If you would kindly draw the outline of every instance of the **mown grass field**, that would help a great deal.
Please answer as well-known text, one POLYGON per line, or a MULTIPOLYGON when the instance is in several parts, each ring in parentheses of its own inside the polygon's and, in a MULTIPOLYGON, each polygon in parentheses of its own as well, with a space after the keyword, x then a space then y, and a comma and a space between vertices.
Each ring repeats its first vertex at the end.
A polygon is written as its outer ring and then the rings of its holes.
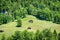
POLYGON ((60 24, 56 24, 49 21, 45 21, 39 20, 35 17, 30 15, 29 14, 26 18, 22 19, 22 27, 16 27, 17 24, 16 21, 7 23, 7 24, 0 25, 0 30, 4 30, 5 31, 1 33, 0 31, 0 39, 1 37, 4 33, 6 37, 11 35, 14 34, 15 31, 21 31, 26 30, 35 32, 36 30, 40 30, 41 31, 45 29, 46 28, 51 29, 52 32, 55 28, 57 32, 60 32, 60 24), (33 20, 33 23, 28 22, 29 20, 33 20), (26 29, 29 27, 31 27, 31 30, 26 29))

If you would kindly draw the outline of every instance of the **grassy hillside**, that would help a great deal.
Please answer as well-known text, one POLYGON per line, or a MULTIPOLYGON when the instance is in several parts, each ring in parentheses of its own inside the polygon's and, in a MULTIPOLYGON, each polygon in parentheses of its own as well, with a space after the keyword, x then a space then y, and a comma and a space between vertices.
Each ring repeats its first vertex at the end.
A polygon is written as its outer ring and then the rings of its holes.
POLYGON ((0 37, 1 39, 1 35, 4 34, 7 36, 9 36, 13 34, 14 32, 18 30, 21 31, 25 30, 25 29, 29 31, 34 31, 34 32, 39 29, 41 31, 45 29, 46 28, 48 28, 49 29, 50 27, 52 32, 55 28, 57 31, 58 32, 60 32, 59 29, 60 31, 60 24, 56 24, 49 21, 44 21, 43 19, 43 21, 36 18, 36 17, 29 15, 27 15, 27 17, 22 19, 22 27, 16 27, 17 21, 16 23, 16 19, 14 22, 10 22, 6 24, 0 25, 0 30, 4 30, 4 32, 2 33, 0 33, 0 37), (33 20, 33 23, 30 23, 29 20, 33 20), (26 29, 29 27, 31 27, 31 30, 26 29))

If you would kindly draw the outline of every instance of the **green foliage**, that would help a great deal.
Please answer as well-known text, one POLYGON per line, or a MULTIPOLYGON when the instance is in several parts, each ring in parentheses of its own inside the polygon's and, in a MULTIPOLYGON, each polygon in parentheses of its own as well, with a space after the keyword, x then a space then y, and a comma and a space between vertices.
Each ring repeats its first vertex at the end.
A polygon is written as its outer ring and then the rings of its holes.
POLYGON ((18 31, 17 30, 13 36, 12 35, 12 40, 21 40, 20 32, 18 31))
POLYGON ((5 40, 6 39, 4 34, 1 39, 1 40, 5 40))
POLYGON ((28 32, 26 29, 24 32, 23 30, 23 34, 24 38, 23 36, 24 40, 33 40, 33 33, 32 32, 28 32))
MULTIPOLYGON (((45 29, 45 31, 44 29, 41 33, 38 29, 34 34, 33 32, 29 32, 26 30, 22 31, 24 32, 16 31, 15 34, 10 37, 7 38, 7 40, 60 40, 60 33, 57 33, 55 29, 53 33, 49 30, 51 29, 47 30, 49 29, 45 29)), ((3 36, 3 38, 4 38, 4 37, 3 36)))
MULTIPOLYGON (((26 17, 27 14, 36 16, 37 18, 43 20, 52 21, 52 22, 60 24, 60 15, 59 17, 60 13, 60 1, 58 0, 12 0, 14 1, 10 0, 1 0, 0 3, 0 13, 4 13, 4 15, 7 11, 7 14, 12 16, 14 18, 12 19, 17 19, 17 15, 18 16, 22 18, 26 17)), ((6 21, 5 19, 4 23, 6 21)), ((1 23, 0 22, 0 24, 1 24, 1 23)))
POLYGON ((7 40, 12 40, 13 37, 7 37, 7 40))
POLYGON ((15 27, 22 27, 22 23, 21 19, 18 19, 17 22, 17 26, 15 27))
POLYGON ((35 35, 35 40, 39 40, 40 38, 40 33, 38 29, 35 35))
POLYGON ((57 39, 58 37, 58 40, 60 40, 60 34, 59 32, 57 39))
POLYGON ((22 7, 20 8, 16 10, 15 10, 13 15, 16 20, 18 15, 21 19, 22 18, 26 17, 27 11, 25 8, 22 7))
POLYGON ((43 32, 43 39, 46 40, 51 40, 52 34, 50 31, 50 29, 48 30, 49 29, 45 29, 43 32))
POLYGON ((52 40, 57 40, 57 33, 55 29, 52 35, 54 36, 52 36, 52 40))
POLYGON ((54 21, 52 21, 57 23, 60 24, 60 15, 59 17, 60 14, 56 14, 54 17, 54 21))
POLYGON ((11 16, 9 16, 6 14, 0 14, 0 24, 5 24, 13 20, 11 16))

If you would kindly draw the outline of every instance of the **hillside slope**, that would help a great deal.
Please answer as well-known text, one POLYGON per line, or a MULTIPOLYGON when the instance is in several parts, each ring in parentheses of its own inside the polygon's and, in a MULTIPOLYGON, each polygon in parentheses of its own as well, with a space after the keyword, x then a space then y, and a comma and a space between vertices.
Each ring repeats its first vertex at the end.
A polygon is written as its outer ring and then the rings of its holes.
POLYGON ((49 21, 43 21, 45 20, 41 21, 43 20, 39 20, 35 17, 30 15, 27 15, 27 17, 23 19, 22 20, 22 27, 16 27, 16 23, 17 25, 16 21, 7 23, 7 24, 0 25, 0 30, 4 30, 4 32, 2 33, 0 33, 0 35, 3 34, 7 35, 5 36, 10 36, 12 34, 16 31, 19 30, 17 31, 22 31, 26 29, 27 30, 31 31, 35 31, 39 29, 41 31, 45 29, 46 28, 50 29, 50 27, 52 32, 55 28, 57 31, 58 32, 60 32, 59 29, 60 31, 60 24, 56 24, 49 21), (30 23, 29 20, 32 20, 33 22, 34 23, 30 23), (30 30, 26 28, 31 27, 31 29, 30 30))

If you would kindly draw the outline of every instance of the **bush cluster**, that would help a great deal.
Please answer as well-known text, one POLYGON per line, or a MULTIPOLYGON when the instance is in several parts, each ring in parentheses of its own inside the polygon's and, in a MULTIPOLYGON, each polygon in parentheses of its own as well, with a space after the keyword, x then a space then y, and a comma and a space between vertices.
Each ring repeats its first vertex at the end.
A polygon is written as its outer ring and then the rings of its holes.
POLYGON ((34 33, 33 32, 29 32, 26 30, 22 31, 24 32, 16 31, 15 34, 10 37, 5 38, 5 36, 2 36, 2 40, 60 40, 60 33, 57 33, 55 29, 52 33, 50 30, 46 29, 41 32, 38 30, 34 33))

